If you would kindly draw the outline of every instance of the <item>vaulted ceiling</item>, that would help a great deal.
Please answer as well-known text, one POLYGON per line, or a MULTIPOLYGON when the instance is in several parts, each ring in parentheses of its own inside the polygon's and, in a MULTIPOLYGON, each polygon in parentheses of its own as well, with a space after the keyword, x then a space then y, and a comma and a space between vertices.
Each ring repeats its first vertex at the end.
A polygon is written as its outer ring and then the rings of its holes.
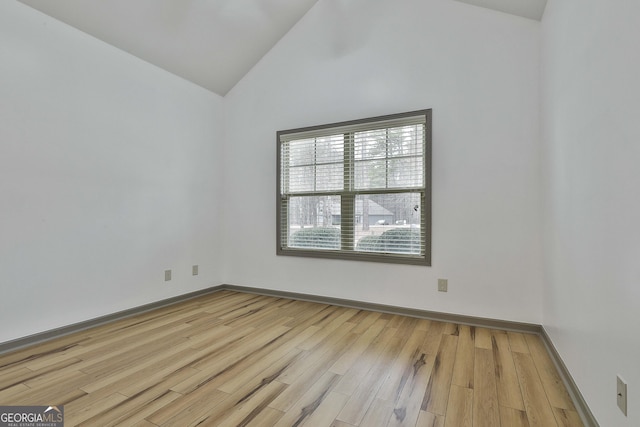
POLYGON ((224 96, 277 42, 318 0, 20 0, 25 4, 168 71, 224 96))
MULTIPOLYGON (((287 33, 318 0, 19 0, 48 15, 181 77, 223 96, 287 33)), ((467 3, 539 20, 547 0, 457 0, 467 3)), ((350 0, 322 0, 339 2, 350 0)))

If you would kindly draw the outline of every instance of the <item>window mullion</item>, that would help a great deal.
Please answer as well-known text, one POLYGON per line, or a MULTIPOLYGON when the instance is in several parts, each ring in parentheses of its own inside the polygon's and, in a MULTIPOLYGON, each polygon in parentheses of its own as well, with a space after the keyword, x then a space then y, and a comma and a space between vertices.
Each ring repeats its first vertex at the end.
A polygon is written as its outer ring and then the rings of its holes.
POLYGON ((344 142, 343 156, 344 160, 343 177, 343 185, 344 193, 341 197, 341 249, 344 251, 352 251, 354 246, 355 227, 354 225, 355 195, 353 194, 354 176, 354 143, 353 132, 344 134, 344 142))
POLYGON ((317 138, 314 138, 313 149, 313 188, 314 192, 317 191, 317 138))
POLYGON ((389 188, 389 128, 387 128, 385 134, 386 139, 385 144, 385 188, 389 188))
POLYGON ((289 203, 288 194, 290 190, 290 172, 291 162, 289 149, 290 147, 288 143, 280 144, 280 156, 281 154, 280 165, 281 170, 280 183, 281 187, 279 200, 281 213, 277 227, 279 238, 279 250, 284 246, 288 246, 289 214, 289 203))

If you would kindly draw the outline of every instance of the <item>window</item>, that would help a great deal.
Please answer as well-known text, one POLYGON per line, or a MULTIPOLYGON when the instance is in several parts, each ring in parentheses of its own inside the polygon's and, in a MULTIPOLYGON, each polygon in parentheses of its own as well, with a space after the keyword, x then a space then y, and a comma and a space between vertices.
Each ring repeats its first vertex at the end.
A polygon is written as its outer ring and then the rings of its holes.
POLYGON ((277 254, 413 264, 430 265, 431 217, 431 109, 420 111, 278 132, 277 179, 278 196, 277 207, 277 254))

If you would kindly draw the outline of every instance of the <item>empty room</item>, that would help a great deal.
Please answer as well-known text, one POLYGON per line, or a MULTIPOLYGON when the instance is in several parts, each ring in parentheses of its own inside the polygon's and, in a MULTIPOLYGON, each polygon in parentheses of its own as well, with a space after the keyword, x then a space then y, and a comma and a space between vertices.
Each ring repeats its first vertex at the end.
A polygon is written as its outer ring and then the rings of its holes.
POLYGON ((640 128, 640 2, 622 0, 3 0, 0 4, 0 425, 166 426, 457 427, 636 427, 640 425, 640 128))

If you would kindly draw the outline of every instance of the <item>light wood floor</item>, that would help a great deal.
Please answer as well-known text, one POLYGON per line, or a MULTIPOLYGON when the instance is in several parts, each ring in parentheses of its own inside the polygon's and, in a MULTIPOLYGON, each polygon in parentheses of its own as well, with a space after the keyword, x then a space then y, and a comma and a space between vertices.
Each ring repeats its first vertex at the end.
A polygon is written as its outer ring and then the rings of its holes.
POLYGON ((535 335, 506 332, 341 307, 227 291, 223 291, 112 323, 0 357, 0 405, 64 405, 66 426, 198 426, 365 426, 460 427, 583 426, 541 340, 535 335))

